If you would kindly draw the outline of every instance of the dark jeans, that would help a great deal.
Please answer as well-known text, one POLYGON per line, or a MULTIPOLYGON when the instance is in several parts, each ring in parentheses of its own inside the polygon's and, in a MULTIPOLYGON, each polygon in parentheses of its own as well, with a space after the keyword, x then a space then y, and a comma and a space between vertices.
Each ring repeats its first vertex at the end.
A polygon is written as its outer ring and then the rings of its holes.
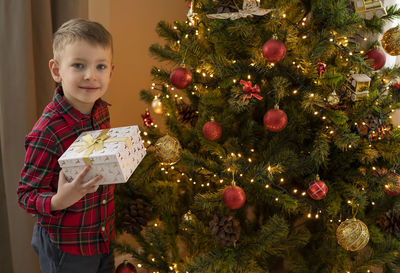
POLYGON ((43 273, 112 273, 114 270, 114 257, 112 252, 109 254, 104 254, 89 256, 80 256, 67 253, 59 249, 51 242, 47 231, 43 228, 35 224, 32 239, 32 247, 39 256, 40 266, 43 273))

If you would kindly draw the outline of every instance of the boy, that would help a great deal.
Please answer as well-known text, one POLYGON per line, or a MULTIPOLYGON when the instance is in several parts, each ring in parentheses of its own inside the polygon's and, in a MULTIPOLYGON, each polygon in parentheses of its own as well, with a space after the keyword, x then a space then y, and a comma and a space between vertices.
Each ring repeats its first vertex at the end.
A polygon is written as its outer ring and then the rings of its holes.
POLYGON ((114 67, 112 63, 112 36, 101 24, 83 19, 72 19, 61 26, 54 35, 53 48, 54 57, 48 62, 53 79, 58 83, 53 100, 47 107, 26 138, 25 142, 26 152, 25 161, 17 191, 19 205, 29 213, 35 214, 36 218, 32 240, 32 245, 39 257, 41 269, 45 273, 70 273, 113 272, 114 262, 110 243, 114 236, 114 185, 96 185, 102 177, 98 176, 83 184, 84 177, 91 167, 87 167, 72 181, 67 181, 58 164, 57 160, 83 131, 110 128, 108 104, 99 98, 106 92, 114 67))

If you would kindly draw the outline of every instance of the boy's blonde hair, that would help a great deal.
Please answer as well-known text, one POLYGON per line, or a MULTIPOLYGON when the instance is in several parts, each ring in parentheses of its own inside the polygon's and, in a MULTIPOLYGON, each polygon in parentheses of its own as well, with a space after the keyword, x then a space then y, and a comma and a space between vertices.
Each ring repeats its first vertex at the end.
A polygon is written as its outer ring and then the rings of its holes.
POLYGON ((61 54, 66 45, 76 41, 85 41, 90 43, 94 45, 99 45, 105 48, 110 47, 113 52, 112 35, 100 24, 96 22, 80 18, 76 19, 72 19, 62 24, 60 28, 54 33, 53 42, 53 54, 55 59, 59 60, 61 54))

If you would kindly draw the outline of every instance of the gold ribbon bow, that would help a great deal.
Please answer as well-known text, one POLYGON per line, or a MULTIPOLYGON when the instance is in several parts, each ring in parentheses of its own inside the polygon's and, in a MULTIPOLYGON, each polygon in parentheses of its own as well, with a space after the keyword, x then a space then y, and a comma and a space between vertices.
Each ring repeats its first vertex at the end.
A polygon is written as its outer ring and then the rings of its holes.
POLYGON ((102 130, 100 134, 95 138, 90 134, 87 134, 82 137, 83 141, 83 142, 78 143, 74 143, 70 146, 83 146, 78 149, 75 152, 79 153, 83 151, 85 151, 84 155, 83 156, 83 161, 84 161, 86 165, 91 165, 91 161, 90 156, 91 155, 93 151, 99 151, 103 149, 104 147, 104 143, 113 142, 125 142, 126 146, 130 148, 131 144, 128 137, 112 138, 108 135, 107 134, 110 129, 104 129, 106 130, 102 130))

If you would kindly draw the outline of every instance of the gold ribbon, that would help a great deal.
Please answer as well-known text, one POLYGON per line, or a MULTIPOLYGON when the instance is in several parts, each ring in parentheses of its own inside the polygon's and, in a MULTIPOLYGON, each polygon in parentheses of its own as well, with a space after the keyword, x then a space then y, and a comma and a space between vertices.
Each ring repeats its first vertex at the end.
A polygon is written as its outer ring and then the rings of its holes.
POLYGON ((106 130, 102 130, 100 134, 95 138, 90 134, 89 133, 85 135, 82 137, 83 141, 83 142, 78 143, 74 143, 70 146, 83 146, 78 149, 75 152, 79 153, 83 151, 85 151, 84 155, 83 156, 83 161, 84 161, 86 165, 91 165, 91 161, 90 156, 91 155, 93 151, 99 151, 103 149, 104 147, 104 143, 115 142, 125 142, 126 146, 130 148, 131 144, 128 137, 111 138, 107 134, 110 129, 104 129, 106 130))

